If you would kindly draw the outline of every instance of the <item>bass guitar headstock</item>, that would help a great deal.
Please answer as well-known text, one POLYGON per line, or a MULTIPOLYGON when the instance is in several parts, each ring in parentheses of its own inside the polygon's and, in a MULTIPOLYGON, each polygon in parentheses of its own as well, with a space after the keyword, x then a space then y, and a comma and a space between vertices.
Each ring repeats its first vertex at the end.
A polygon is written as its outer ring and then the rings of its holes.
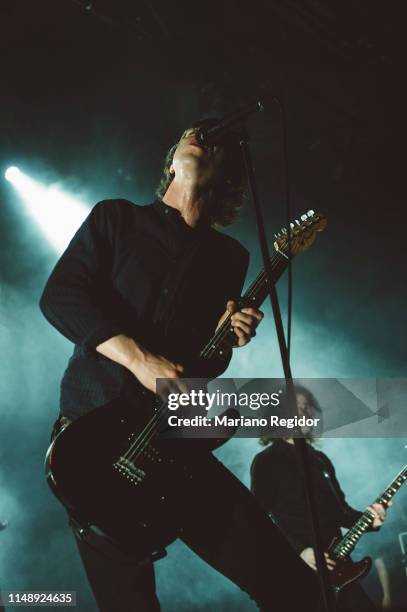
MULTIPOLYGON (((315 213, 312 209, 305 214, 301 215, 300 219, 290 224, 290 230, 291 253, 295 255, 307 249, 312 245, 316 238, 317 233, 323 231, 327 224, 327 219, 320 213, 315 213)), ((276 250, 286 253, 288 250, 288 231, 285 227, 275 235, 274 246, 276 250)))

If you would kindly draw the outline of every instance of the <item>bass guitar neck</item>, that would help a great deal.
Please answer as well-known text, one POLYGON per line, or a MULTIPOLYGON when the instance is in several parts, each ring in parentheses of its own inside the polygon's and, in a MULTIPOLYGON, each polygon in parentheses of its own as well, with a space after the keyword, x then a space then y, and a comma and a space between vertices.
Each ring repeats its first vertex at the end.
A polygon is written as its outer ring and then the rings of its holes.
MULTIPOLYGON (((347 556, 352 552, 362 535, 371 529, 374 518, 374 516, 368 508, 330 552, 334 558, 343 558, 347 556)), ((379 503, 386 507, 391 499, 404 483, 407 479, 407 464, 386 488, 382 494, 372 503, 379 503)))

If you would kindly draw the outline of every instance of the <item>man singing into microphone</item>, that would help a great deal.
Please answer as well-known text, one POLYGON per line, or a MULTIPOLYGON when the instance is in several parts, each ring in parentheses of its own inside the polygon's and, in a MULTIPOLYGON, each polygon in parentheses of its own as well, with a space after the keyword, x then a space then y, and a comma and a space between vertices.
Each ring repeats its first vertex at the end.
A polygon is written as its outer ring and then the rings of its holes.
MULTIPOLYGON (((240 296, 248 264, 248 252, 236 241, 214 228, 232 223, 242 201, 244 174, 237 139, 230 133, 222 136, 222 140, 208 146, 198 145, 196 131, 201 125, 212 126, 214 120, 206 120, 186 130, 167 156, 162 180, 157 193, 159 199, 147 206, 138 206, 124 200, 106 200, 95 206, 52 272, 41 299, 41 308, 48 321, 76 345, 63 378, 61 388, 61 415, 58 424, 68 425, 71 421, 140 385, 156 393, 156 378, 169 378, 177 386, 180 374, 215 377, 225 370, 231 358, 231 350, 223 362, 208 366, 195 357, 228 313, 233 312, 232 325, 236 335, 236 347, 249 343, 262 316, 258 310, 247 308, 237 311, 235 300, 240 296)), ((317 585, 314 573, 298 556, 249 491, 209 452, 202 460, 191 456, 192 480, 179 501, 179 537, 204 560, 250 595, 261 609, 278 612, 298 610, 305 604, 313 611, 317 585)), ((160 609, 155 590, 153 562, 146 558, 142 564, 134 565, 100 554, 79 538, 78 545, 92 589, 100 609, 111 612, 119 610, 156 611, 160 609)), ((112 517, 121 515, 112 499, 112 517)))

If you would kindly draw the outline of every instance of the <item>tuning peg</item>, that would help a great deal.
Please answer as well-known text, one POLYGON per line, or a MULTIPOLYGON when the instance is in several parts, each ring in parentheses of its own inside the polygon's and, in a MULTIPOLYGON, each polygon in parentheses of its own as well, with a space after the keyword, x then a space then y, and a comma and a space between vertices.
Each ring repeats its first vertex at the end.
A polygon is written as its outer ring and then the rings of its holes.
POLYGON ((287 230, 284 226, 281 231, 283 234, 287 234, 287 230))
POLYGON ((307 214, 303 214, 302 216, 301 214, 301 220, 302 222, 306 221, 308 217, 307 218, 307 214))
POLYGON ((295 224, 291 222, 290 224, 290 228, 293 229, 295 228, 295 224))
POLYGON ((312 217, 315 213, 313 210, 309 210, 307 213, 308 218, 309 217, 312 217))

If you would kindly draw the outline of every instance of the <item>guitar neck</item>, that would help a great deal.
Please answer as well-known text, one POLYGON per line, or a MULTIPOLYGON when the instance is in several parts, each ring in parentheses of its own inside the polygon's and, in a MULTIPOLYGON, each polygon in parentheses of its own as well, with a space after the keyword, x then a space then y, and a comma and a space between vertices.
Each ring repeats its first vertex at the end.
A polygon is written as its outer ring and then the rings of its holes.
MULTIPOLYGON (((222 360, 228 356, 235 342, 236 337, 234 333, 230 328, 230 315, 228 317, 202 350, 199 356, 208 359, 214 357, 222 360)), ((239 307, 251 306, 258 308, 265 300, 269 292, 268 281, 264 270, 262 270, 239 301, 239 307)), ((284 249, 280 249, 274 253, 270 260, 272 271, 272 277, 275 284, 278 281, 288 266, 289 259, 284 249)))
MULTIPOLYGON (((340 541, 335 545, 331 552, 332 558, 343 558, 347 556, 352 552, 362 535, 370 529, 374 519, 374 517, 369 509, 367 509, 340 541)), ((387 486, 385 490, 373 503, 379 503, 386 507, 391 499, 404 483, 407 479, 407 466, 405 466, 391 483, 387 486)))

